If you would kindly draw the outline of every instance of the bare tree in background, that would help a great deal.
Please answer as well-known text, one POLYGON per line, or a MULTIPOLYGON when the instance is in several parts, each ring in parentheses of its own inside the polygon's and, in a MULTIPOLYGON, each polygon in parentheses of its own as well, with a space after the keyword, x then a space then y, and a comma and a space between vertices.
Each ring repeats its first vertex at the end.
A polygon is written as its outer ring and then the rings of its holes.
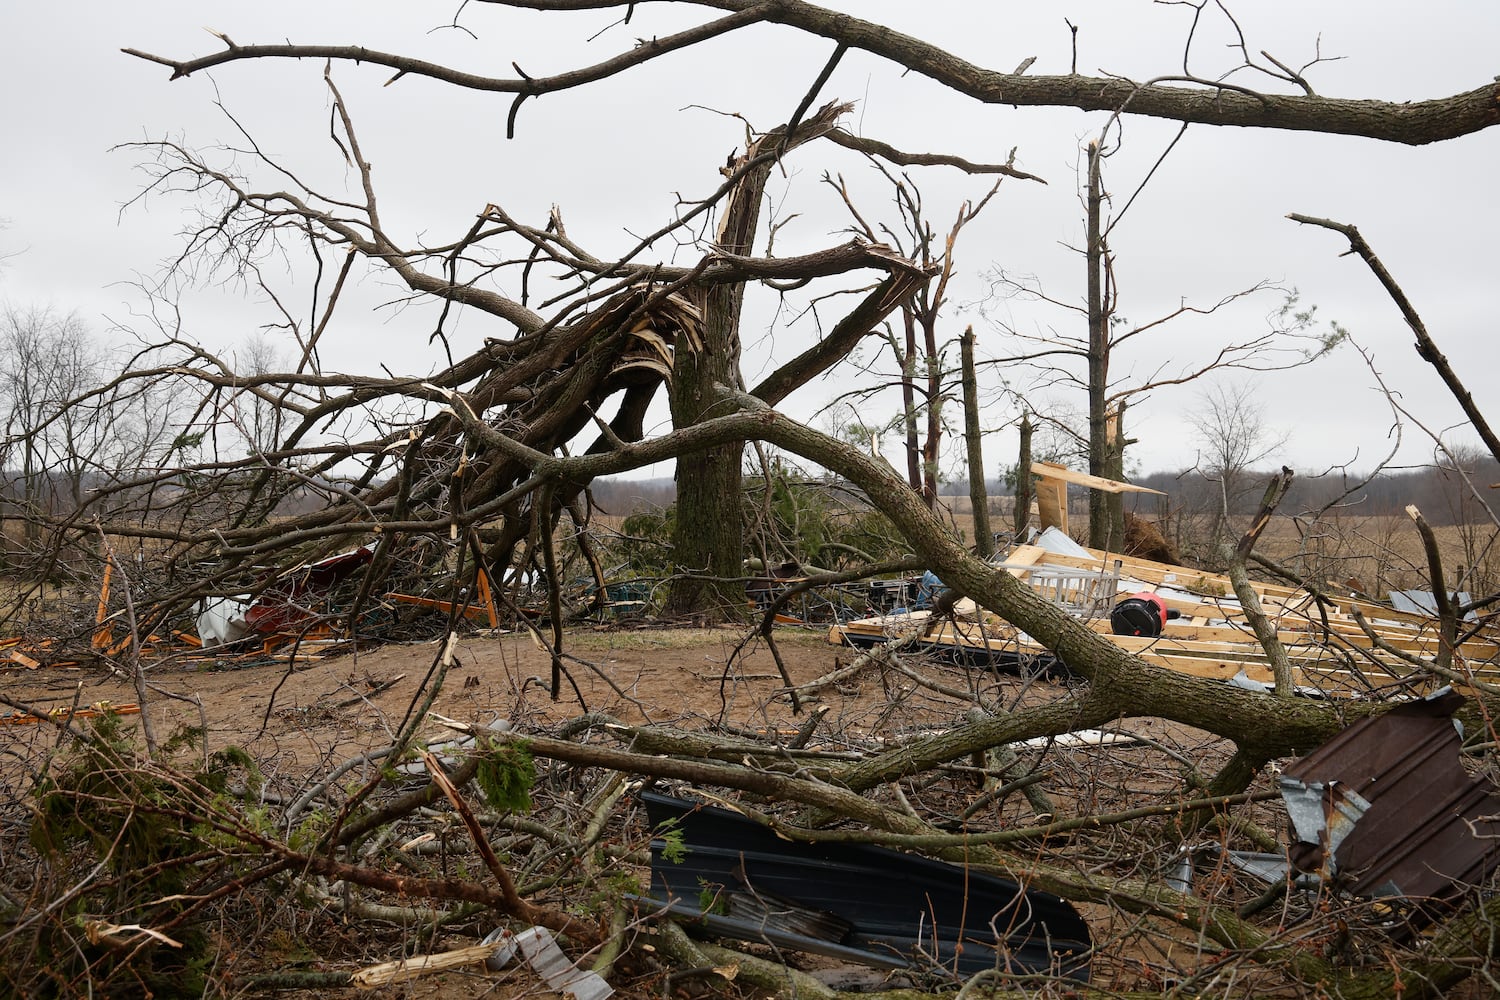
MULTIPOLYGON (((898 174, 873 153, 866 157, 890 186, 899 224, 883 226, 879 232, 857 205, 843 176, 823 178, 836 191, 852 218, 849 231, 868 241, 890 240, 898 251, 936 273, 934 281, 919 288, 901 308, 899 329, 887 328, 883 335, 899 373, 895 378, 901 394, 901 409, 893 424, 903 436, 908 483, 932 510, 938 505, 942 440, 950 429, 943 408, 955 398, 958 378, 948 350, 957 344, 957 337, 941 337, 940 328, 948 309, 949 288, 957 272, 956 248, 965 227, 972 223, 1000 192, 1000 180, 981 195, 957 207, 945 233, 937 232, 919 186, 909 173, 898 174)), ((842 397, 872 401, 885 384, 844 393, 842 397)), ((975 172, 1002 172, 998 166, 975 172)))
POLYGON ((1276 432, 1268 425, 1264 405, 1258 402, 1252 385, 1243 382, 1227 383, 1221 381, 1198 394, 1198 405, 1187 414, 1198 448, 1196 470, 1217 487, 1219 498, 1210 515, 1208 540, 1210 552, 1222 541, 1230 518, 1239 511, 1244 501, 1259 488, 1252 475, 1258 465, 1268 460, 1287 443, 1289 432, 1276 432))
MULTIPOLYGON (((232 402, 231 420, 245 438, 250 456, 264 456, 275 452, 282 440, 287 413, 270 396, 249 392, 236 396, 232 402)), ((236 353, 234 368, 254 381, 291 369, 278 344, 264 333, 258 333, 248 338, 236 353)))
POLYGON ((47 308, 6 306, 0 313, 0 411, 4 416, 5 447, 0 452, 0 466, 14 480, 11 499, 22 522, 26 548, 34 550, 40 541, 44 519, 56 513, 61 499, 76 506, 82 502, 84 477, 101 444, 94 432, 99 427, 98 410, 73 401, 105 380, 105 361, 82 321, 74 314, 59 314, 47 308))
MULTIPOLYGON (((1297 295, 1263 280, 1203 306, 1183 299, 1177 306, 1144 322, 1133 322, 1123 314, 1111 237, 1151 175, 1114 212, 1108 207, 1114 203, 1104 184, 1104 164, 1117 149, 1107 152, 1104 145, 1115 125, 1113 120, 1086 149, 1082 165, 1085 237, 1079 252, 1086 266, 1085 294, 1078 302, 1053 296, 1033 279, 998 271, 992 275, 991 304, 1015 298, 1052 305, 1069 317, 1065 325, 1038 330, 1019 327, 988 308, 993 322, 1015 345, 997 359, 997 363, 1030 372, 1029 392, 1063 391, 1082 395, 1087 404, 1082 418, 1071 423, 1065 415, 1042 413, 1070 428, 1084 446, 1079 454, 1091 474, 1117 480, 1126 479, 1127 410, 1131 402, 1165 388, 1192 383, 1213 373, 1229 371, 1269 372, 1295 367, 1317 360, 1340 343, 1345 333, 1336 323, 1319 333, 1315 308, 1300 308, 1297 295), (1205 326, 1234 324, 1232 333, 1204 338, 1204 348, 1180 358, 1151 346, 1151 338, 1194 320, 1205 326), (1264 329, 1248 334, 1231 315, 1234 308, 1267 295, 1281 295, 1282 304, 1267 315, 1264 329)), ((1120 548, 1125 538, 1122 495, 1092 491, 1089 498, 1089 545, 1102 549, 1120 548)))

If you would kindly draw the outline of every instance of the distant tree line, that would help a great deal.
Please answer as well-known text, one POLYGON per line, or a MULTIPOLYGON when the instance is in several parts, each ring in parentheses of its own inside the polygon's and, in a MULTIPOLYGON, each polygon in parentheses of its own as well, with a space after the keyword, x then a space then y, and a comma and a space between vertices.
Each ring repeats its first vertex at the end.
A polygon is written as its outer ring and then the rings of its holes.
MULTIPOLYGON (((1416 505, 1432 525, 1467 524, 1482 515, 1476 495, 1500 481, 1500 462, 1469 450, 1421 467, 1384 470, 1368 477, 1352 473, 1309 474, 1296 479, 1280 510, 1289 513, 1318 509, 1331 505, 1354 516, 1402 516, 1407 505, 1416 505)), ((1149 519, 1176 510, 1209 511, 1224 507, 1224 494, 1219 479, 1191 469, 1177 472, 1160 471, 1133 477, 1133 482, 1166 493, 1165 499, 1146 494, 1129 496, 1126 508, 1149 519)), ((611 515, 625 516, 645 509, 666 507, 675 501, 675 486, 671 477, 647 479, 600 479, 590 488, 598 506, 611 515)), ((1242 479, 1256 488, 1239 490, 1229 497, 1228 512, 1232 517, 1253 513, 1259 500, 1259 488, 1273 473, 1269 470, 1242 472, 1242 479)), ((994 501, 1014 496, 1014 484, 1005 477, 988 480, 986 489, 994 501)), ((967 503, 968 479, 947 480, 943 493, 967 503)))
MULTIPOLYGON (((1318 509, 1334 504, 1348 513, 1366 516, 1402 515, 1408 505, 1416 505, 1433 525, 1467 524, 1482 515, 1475 491, 1486 491, 1490 484, 1500 482, 1500 463, 1489 457, 1470 452, 1421 467, 1383 470, 1368 478, 1350 472, 1298 477, 1280 509, 1287 513, 1318 509)), ((1218 480, 1189 469, 1180 473, 1157 472, 1135 478, 1136 483, 1163 491, 1171 507, 1210 509, 1222 505, 1222 492, 1218 480)), ((1259 500, 1259 489, 1273 472, 1266 470, 1244 476, 1254 488, 1230 496, 1229 515, 1252 514, 1259 500)), ((1136 511, 1148 516, 1157 510, 1159 498, 1143 495, 1134 498, 1136 511)))

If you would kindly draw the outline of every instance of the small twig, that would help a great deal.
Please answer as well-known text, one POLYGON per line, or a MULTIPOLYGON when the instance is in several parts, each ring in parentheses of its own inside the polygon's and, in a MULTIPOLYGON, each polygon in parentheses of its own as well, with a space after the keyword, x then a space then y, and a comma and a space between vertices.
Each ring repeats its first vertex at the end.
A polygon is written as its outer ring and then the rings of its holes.
POLYGON ((361 703, 367 703, 369 699, 378 696, 391 688, 405 678, 407 674, 403 673, 377 685, 366 692, 362 692, 338 702, 332 707, 336 709, 346 708, 361 703))

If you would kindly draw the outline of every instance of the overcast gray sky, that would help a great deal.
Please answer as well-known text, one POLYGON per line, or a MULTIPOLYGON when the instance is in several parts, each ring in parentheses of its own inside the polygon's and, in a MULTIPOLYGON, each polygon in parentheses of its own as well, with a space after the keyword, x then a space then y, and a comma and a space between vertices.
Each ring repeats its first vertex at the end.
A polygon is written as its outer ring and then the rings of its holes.
MULTIPOLYGON (((513 61, 534 76, 598 60, 705 15, 680 5, 642 4, 632 24, 610 28, 610 11, 564 16, 467 8, 464 31, 441 28, 459 5, 376 2, 176 2, 1 5, 5 155, 0 158, 1 298, 77 312, 102 334, 115 325, 143 326, 136 281, 152 281, 175 252, 190 203, 156 198, 121 211, 142 187, 141 152, 116 145, 168 136, 199 149, 247 145, 225 110, 276 160, 335 191, 352 183, 327 138, 329 107, 319 65, 281 61, 233 65, 173 83, 166 69, 119 53, 126 46, 181 58, 215 50, 211 27, 241 42, 359 43, 506 77, 513 61)), ((1205 305, 1262 280, 1294 288, 1327 319, 1348 328, 1405 407, 1434 430, 1461 420, 1434 373, 1417 359, 1399 314, 1336 234, 1287 222, 1291 211, 1357 224, 1407 292, 1481 405, 1497 418, 1495 323, 1500 129, 1421 148, 1318 135, 1193 126, 1171 152, 1113 235, 1123 314, 1137 324, 1187 303, 1205 305)), ((388 224, 412 241, 440 242, 462 233, 488 201, 537 224, 558 204, 574 239, 605 257, 669 218, 675 197, 708 194, 728 153, 744 142, 738 113, 762 129, 787 119, 828 54, 828 43, 763 27, 655 62, 622 78, 531 101, 521 110, 516 140, 503 138, 508 97, 466 93, 412 78, 386 88, 387 70, 335 67, 380 184, 388 224)), ((911 151, 946 151, 993 163, 1009 155, 1048 185, 1009 181, 960 242, 949 337, 975 322, 983 358, 1010 347, 978 309, 991 270, 1034 276, 1058 300, 1080 301, 1078 153, 1106 119, 1072 110, 981 107, 865 54, 850 53, 821 93, 857 103, 850 129, 911 151)), ((1499 73, 1500 3, 1280 2, 1253 0, 1234 10, 1250 46, 1292 65, 1339 56, 1308 71, 1314 87, 1327 96, 1420 100, 1471 90, 1499 73)), ((1034 55, 1033 73, 1067 73, 1072 50, 1066 19, 1079 26, 1078 72, 1142 79, 1181 71, 1189 7, 1141 2, 1048 3, 849 0, 831 5, 941 44, 988 67, 1006 71, 1034 55)), ((1256 391, 1288 445, 1276 458, 1308 474, 1341 461, 1365 468, 1387 453, 1392 416, 1360 354, 1347 348, 1303 371, 1256 376, 1256 391)), ((842 243, 847 219, 819 177, 827 170, 848 176, 871 217, 892 220, 889 191, 856 156, 820 145, 799 151, 770 187, 780 255, 842 243)), ((426 372, 437 364, 420 309, 371 308, 395 292, 369 276, 360 309, 342 313, 324 351, 326 369, 426 372)), ((1211 346, 1260 332, 1271 297, 1142 337, 1116 360, 1116 374, 1137 378, 1165 364, 1189 364, 1211 346)), ((1194 388, 1157 391, 1132 412, 1136 460, 1147 470, 1190 465, 1194 443, 1182 415, 1197 404, 1194 388)), ((187 332, 211 348, 234 349, 269 319, 261 301, 229 283, 181 291, 187 332)), ((1175 125, 1127 119, 1106 177, 1118 212, 1172 141, 1175 125)), ((816 333, 810 320, 759 304, 745 332, 747 380, 801 350, 816 333)), ((912 173, 938 227, 988 184, 944 168, 912 173)), ((1208 78, 1233 64, 1224 17, 1208 10, 1188 68, 1208 78)), ((1015 301, 1001 308, 1014 326, 1039 332, 1076 323, 1060 311, 1015 301)), ((785 408, 808 416, 856 380, 849 372, 806 388, 785 408)), ((459 324, 455 353, 509 332, 477 315, 459 324)), ((1014 436, 999 430, 985 443, 990 468, 1011 459, 1014 436)), ((1429 458, 1432 445, 1409 425, 1404 461, 1429 458)), ((997 401, 985 417, 997 429, 1015 417, 1015 408, 997 401)), ((698 250, 661 248, 660 258, 691 262, 698 250)), ((890 399, 861 407, 864 418, 895 406, 890 399)))

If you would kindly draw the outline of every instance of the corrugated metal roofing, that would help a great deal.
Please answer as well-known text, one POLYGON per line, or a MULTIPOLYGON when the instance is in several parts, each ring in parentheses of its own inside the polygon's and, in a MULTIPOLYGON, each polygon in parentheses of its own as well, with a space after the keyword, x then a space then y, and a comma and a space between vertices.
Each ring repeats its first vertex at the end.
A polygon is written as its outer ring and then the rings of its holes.
POLYGON ((1380 716, 1358 722, 1320 748, 1284 770, 1281 783, 1296 838, 1289 851, 1294 865, 1304 871, 1321 871, 1359 895, 1377 897, 1400 896, 1423 900, 1449 901, 1486 877, 1500 861, 1500 802, 1493 783, 1468 776, 1460 764, 1461 737, 1451 716, 1465 698, 1446 688, 1429 698, 1404 704, 1380 716))

